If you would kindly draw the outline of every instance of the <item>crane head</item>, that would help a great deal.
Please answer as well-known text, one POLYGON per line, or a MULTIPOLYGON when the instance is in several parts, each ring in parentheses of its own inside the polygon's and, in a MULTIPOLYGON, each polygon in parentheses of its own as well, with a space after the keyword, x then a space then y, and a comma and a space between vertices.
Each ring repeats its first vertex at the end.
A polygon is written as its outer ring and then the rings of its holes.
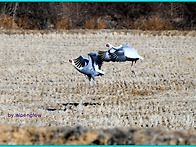
POLYGON ((106 47, 112 48, 113 47, 109 42, 108 44, 107 42, 106 47))
POLYGON ((72 61, 73 60, 69 59, 69 62, 72 63, 72 61))

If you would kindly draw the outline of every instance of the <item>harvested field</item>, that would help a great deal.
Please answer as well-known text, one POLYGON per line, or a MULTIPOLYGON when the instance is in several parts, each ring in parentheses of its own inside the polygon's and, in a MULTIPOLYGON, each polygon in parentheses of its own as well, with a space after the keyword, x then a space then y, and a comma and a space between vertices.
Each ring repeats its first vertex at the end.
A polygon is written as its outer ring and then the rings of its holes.
POLYGON ((2 124, 15 124, 19 126, 45 127, 52 126, 80 126, 99 129, 100 128, 129 127, 154 128, 161 127, 170 130, 196 130, 196 36, 196 32, 192 31, 185 34, 176 31, 173 35, 156 32, 150 33, 151 32, 124 31, 90 31, 78 33, 74 32, 65 31, 57 33, 55 32, 45 33, 0 33, 0 119, 2 124), (133 75, 131 71, 131 62, 121 63, 104 63, 102 69, 106 74, 101 77, 96 77, 98 87, 97 90, 97 100, 94 99, 94 91, 90 94, 90 99, 86 99, 89 87, 88 79, 76 70, 68 61, 71 58, 76 58, 81 54, 85 56, 90 52, 96 53, 100 50, 106 50, 105 45, 108 42, 116 46, 122 44, 126 44, 137 49, 139 53, 144 59, 137 62, 135 71, 137 75, 133 75), (17 113, 24 114, 40 114, 42 117, 29 116, 17 117, 17 113), (15 117, 11 117, 13 113, 15 117))

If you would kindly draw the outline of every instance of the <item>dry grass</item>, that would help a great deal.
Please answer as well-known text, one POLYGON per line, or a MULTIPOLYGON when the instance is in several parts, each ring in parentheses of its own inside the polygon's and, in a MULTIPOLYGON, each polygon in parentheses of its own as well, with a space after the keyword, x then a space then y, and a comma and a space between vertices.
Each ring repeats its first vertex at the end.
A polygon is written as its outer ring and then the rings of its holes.
MULTIPOLYGON (((19 18, 18 21, 18 28, 20 28, 24 29, 28 28, 28 24, 27 26, 28 19, 26 18, 19 18)), ((35 25, 35 22, 31 21, 31 26, 35 25)), ((35 28, 35 27, 36 26, 32 27, 35 28)))
POLYGON ((15 28, 14 22, 15 24, 13 16, 3 15, 5 14, 1 15, 0 20, 0 27, 5 28, 15 28))
MULTIPOLYGON (((161 18, 159 15, 153 15, 148 18, 144 17, 140 17, 140 18, 134 21, 129 19, 130 20, 126 20, 126 23, 124 27, 128 29, 150 30, 170 30, 174 29, 174 28, 170 22, 166 19, 161 18)), ((26 17, 14 18, 13 16, 9 16, 4 14, 2 14, 0 18, 0 27, 4 28, 20 29, 18 28, 25 29, 40 29, 41 25, 35 20, 37 19, 29 19, 26 17)), ((86 29, 106 29, 115 28, 119 29, 122 28, 122 24, 117 22, 113 21, 111 16, 104 16, 106 17, 94 18, 96 17, 88 19, 84 22, 84 25, 82 24, 79 25, 82 26, 86 29)), ((55 29, 62 29, 66 30, 75 29, 77 24, 73 24, 72 21, 64 17, 60 18, 62 19, 55 19, 53 23, 49 24, 51 26, 46 26, 55 29)))
POLYGON ((158 30, 156 31, 161 30, 172 30, 173 28, 172 24, 167 20, 162 18, 158 15, 153 15, 149 17, 150 18, 140 17, 137 21, 136 19, 133 23, 133 25, 127 24, 127 27, 130 28, 144 30, 158 30))
POLYGON ((97 29, 108 29, 110 27, 106 26, 104 19, 105 18, 99 18, 97 21, 97 29))
POLYGON ((96 29, 96 23, 95 18, 91 18, 91 19, 85 21, 84 27, 87 29, 96 29))
POLYGON ((38 29, 38 27, 35 20, 31 19, 33 20, 30 20, 26 17, 15 18, 12 16, 7 15, 3 14, 2 16, 1 14, 0 21, 0 27, 6 29, 4 28, 9 29, 38 29))
POLYGON ((85 21, 84 27, 87 29, 109 29, 109 27, 106 23, 107 20, 112 18, 109 17, 107 16, 103 18, 101 17, 97 19, 96 18, 92 18, 88 20, 85 21))
POLYGON ((55 26, 52 26, 52 28, 61 29, 69 30, 72 29, 72 24, 70 20, 70 22, 65 18, 63 17, 62 19, 58 20, 55 22, 55 26))
POLYGON ((77 33, 66 33, 32 34, 11 34, 13 35, 0 34, 0 77, 1 81, 0 86, 0 102, 1 106, 0 111, 0 117, 1 123, 14 123, 21 126, 74 126, 81 125, 85 127, 96 128, 129 127, 127 126, 144 128, 151 127, 163 127, 167 129, 183 129, 187 130, 191 129, 195 129, 196 92, 195 69, 196 65, 195 42, 195 37, 175 36, 164 36, 166 35, 155 36, 142 33, 138 34, 131 31, 124 33, 116 33, 100 31, 96 33, 87 33, 83 34, 77 33), (96 78, 98 86, 97 93, 97 99, 94 101, 94 91, 90 94, 90 99, 86 99, 89 86, 87 78, 74 69, 67 61, 71 58, 76 58, 81 54, 85 56, 90 52, 98 52, 98 50, 107 50, 104 46, 108 42, 116 46, 120 44, 127 44, 137 49, 139 53, 145 59, 137 62, 135 71, 136 76, 131 73, 131 63, 104 63, 102 68, 106 75, 96 78), (32 113, 41 114, 42 118, 9 118, 7 113, 32 113))

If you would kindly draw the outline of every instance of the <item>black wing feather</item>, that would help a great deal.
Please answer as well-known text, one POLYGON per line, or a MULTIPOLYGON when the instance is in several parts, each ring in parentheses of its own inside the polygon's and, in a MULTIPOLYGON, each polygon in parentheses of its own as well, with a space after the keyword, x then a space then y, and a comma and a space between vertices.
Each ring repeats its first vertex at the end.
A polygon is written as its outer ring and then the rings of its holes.
POLYGON ((124 50, 123 49, 119 49, 117 50, 113 53, 110 53, 111 57, 111 61, 116 62, 122 62, 126 61, 126 56, 124 54, 124 50))
POLYGON ((108 51, 100 51, 99 50, 98 55, 100 57, 100 61, 101 59, 103 63, 103 61, 108 62, 112 59, 109 58, 106 58, 106 53, 108 53, 108 51))
POLYGON ((92 60, 92 64, 95 64, 93 63, 97 64, 99 69, 101 70, 101 68, 103 61, 101 58, 102 57, 97 54, 93 53, 89 53, 88 55, 90 56, 92 60))
POLYGON ((88 62, 88 60, 83 58, 82 56, 77 57, 79 58, 74 59, 74 62, 76 66, 80 68, 80 67, 84 67, 85 66, 85 62, 88 62))

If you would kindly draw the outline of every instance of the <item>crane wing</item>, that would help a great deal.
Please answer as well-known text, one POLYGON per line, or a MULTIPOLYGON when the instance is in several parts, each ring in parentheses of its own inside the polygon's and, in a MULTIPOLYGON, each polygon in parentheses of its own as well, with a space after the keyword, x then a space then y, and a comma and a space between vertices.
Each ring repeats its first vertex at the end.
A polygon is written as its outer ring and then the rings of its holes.
POLYGON ((115 50, 115 52, 114 53, 110 53, 111 59, 111 61, 116 62, 125 62, 126 60, 125 53, 124 55, 124 50, 122 48, 115 50))
POLYGON ((79 68, 82 67, 83 67, 88 64, 89 60, 85 57, 81 55, 77 58, 75 59, 74 60, 75 66, 79 68))
POLYGON ((126 45, 122 45, 124 52, 124 53, 127 58, 138 59, 136 58, 143 59, 143 57, 142 57, 138 54, 137 50, 133 48, 126 45))
POLYGON ((102 61, 108 62, 112 59, 111 58, 109 54, 108 51, 100 51, 99 50, 98 55, 102 61))
POLYGON ((91 58, 92 61, 92 64, 93 66, 98 65, 98 66, 100 70, 103 62, 100 56, 96 54, 92 53, 91 53, 87 55, 91 58))
POLYGON ((89 55, 88 53, 89 59, 89 65, 91 61, 92 63, 92 67, 95 71, 99 73, 99 75, 103 75, 104 73, 101 69, 101 68, 103 61, 102 61, 100 56, 96 54, 92 53, 90 53, 89 55))

